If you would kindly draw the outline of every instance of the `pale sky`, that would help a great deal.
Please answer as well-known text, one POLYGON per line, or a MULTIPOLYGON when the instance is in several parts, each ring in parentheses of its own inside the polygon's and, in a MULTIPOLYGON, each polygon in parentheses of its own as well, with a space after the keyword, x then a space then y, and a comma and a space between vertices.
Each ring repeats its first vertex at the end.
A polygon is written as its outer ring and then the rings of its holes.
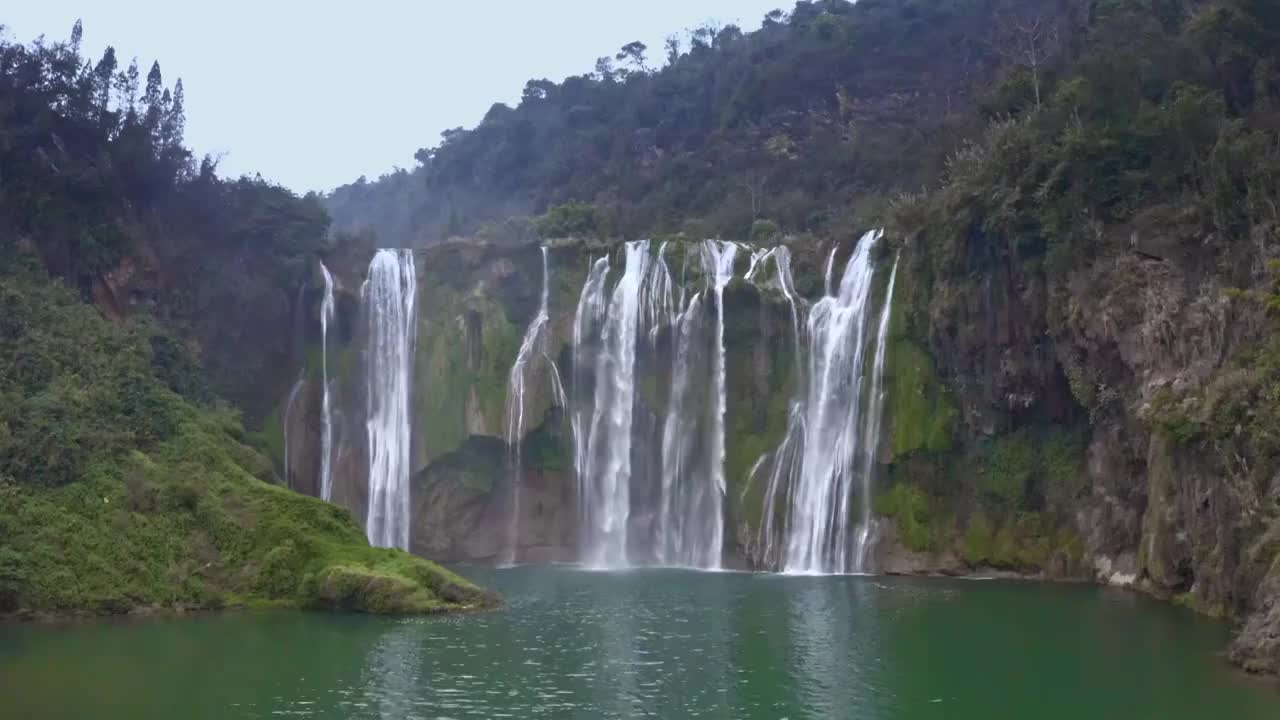
POLYGON ((795 0, 490 0, 484 3, 465 0, 358 0, 339 3, 291 0, 193 2, 146 0, 29 0, 10 3, 0 18, 10 38, 27 42, 42 34, 57 40, 67 39, 76 18, 84 19, 83 53, 96 62, 107 43, 115 46, 122 68, 135 55, 144 78, 153 59, 159 59, 167 86, 181 76, 186 91, 187 145, 199 153, 225 154, 219 168, 224 175, 258 172, 297 191, 327 190, 366 174, 371 179, 397 166, 411 168, 417 148, 437 145, 442 129, 474 126, 494 101, 516 104, 527 78, 556 79, 592 71, 596 57, 615 54, 620 46, 637 38, 649 46, 649 64, 661 63, 663 38, 712 20, 754 31, 770 9, 790 10, 795 0))

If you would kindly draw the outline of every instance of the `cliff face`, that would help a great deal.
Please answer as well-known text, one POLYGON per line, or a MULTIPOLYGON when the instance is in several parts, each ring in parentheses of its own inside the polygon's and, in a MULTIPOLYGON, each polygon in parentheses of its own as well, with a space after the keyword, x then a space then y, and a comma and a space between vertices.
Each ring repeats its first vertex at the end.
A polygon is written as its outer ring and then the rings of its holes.
MULTIPOLYGON (((494 560, 507 541, 515 511, 519 557, 529 561, 575 559, 578 535, 573 440, 566 409, 557 404, 549 365, 554 362, 563 390, 571 396, 591 393, 595 381, 593 361, 575 369, 571 349, 574 315, 591 260, 608 255, 621 267, 620 245, 571 240, 550 243, 546 361, 530 369, 524 400, 519 464, 508 440, 510 374, 526 328, 537 311, 542 285, 542 263, 539 245, 497 246, 470 240, 439 245, 418 253, 419 303, 414 397, 412 549, 439 560, 494 560), (511 491, 517 481, 522 489, 517 507, 511 491)), ((726 468, 731 554, 743 565, 757 534, 762 487, 748 478, 752 464, 782 438, 791 391, 794 351, 793 315, 782 295, 737 282, 726 291, 726 468)), ((363 314, 359 306, 360 256, 335 268, 339 309, 350 304, 352 310, 338 313, 338 331, 331 330, 328 354, 334 430, 334 500, 364 518, 367 486, 364 422, 363 314)), ((318 292, 308 288, 313 317, 306 328, 307 363, 297 384, 280 400, 273 414, 283 432, 274 438, 276 463, 283 468, 287 448, 290 486, 318 495, 321 395, 318 292)), ((653 439, 660 434, 667 399, 655 376, 638 389, 636 414, 653 439)), ((654 516, 633 518, 633 532, 640 537, 653 532, 654 516)), ((663 336, 654 366, 670 366, 671 339, 663 336)), ((638 472, 657 473, 656 460, 636 457, 638 472)), ((736 273, 741 278, 749 258, 742 256, 736 273)), ((701 289, 699 275, 686 284, 701 289)), ((654 491, 637 487, 637 495, 654 491)))
POLYGON ((1258 394, 1268 384, 1266 368, 1251 358, 1266 337, 1266 322, 1258 304, 1224 293, 1232 274, 1209 273, 1184 259, 1120 253, 1070 277, 1057 294, 1065 311, 1053 319, 1060 361, 1078 378, 1072 385, 1093 417, 1089 450, 1091 490, 1081 521, 1095 569, 1113 579, 1134 579, 1144 589, 1215 615, 1251 620, 1232 651, 1246 667, 1273 672, 1277 669, 1274 571, 1280 522, 1280 478, 1276 476, 1273 452, 1251 438, 1268 415, 1258 394), (1183 423, 1205 422, 1218 427, 1190 430, 1183 423))
MULTIPOLYGON (((414 551, 445 561, 493 559, 504 541, 510 512, 511 467, 505 442, 508 375, 526 326, 536 310, 541 286, 540 252, 537 246, 501 250, 477 242, 440 245, 417 255, 419 307, 415 357, 412 501, 414 528, 410 538, 414 551)), ((368 321, 359 295, 369 253, 355 252, 331 259, 339 312, 329 336, 328 363, 332 409, 334 501, 347 507, 363 522, 367 509, 366 373, 363 355, 368 321)), ((532 495, 523 506, 529 552, 557 559, 571 557, 573 503, 564 493, 572 490, 572 463, 547 382, 534 382, 525 405, 529 446, 524 484, 532 495)), ((290 485, 306 493, 319 494, 322 351, 319 322, 320 280, 317 276, 303 293, 310 310, 305 339, 306 364, 295 393, 280 399, 273 414, 283 431, 276 439, 275 460, 283 466, 287 446, 290 485)), ((566 348, 582 273, 575 264, 587 258, 574 249, 554 254, 552 347, 566 348)))
MULTIPOLYGON (((945 279, 929 276, 928 237, 889 239, 902 251, 885 377, 886 420, 881 437, 874 508, 881 523, 876 565, 884 572, 965 572, 993 570, 1130 585, 1206 612, 1249 621, 1233 652, 1239 662, 1261 672, 1275 669, 1277 490, 1269 465, 1255 466, 1256 451, 1242 445, 1250 429, 1232 426, 1222 436, 1177 430, 1175 423, 1204 422, 1259 375, 1240 366, 1240 357, 1260 339, 1265 320, 1255 304, 1223 295, 1220 277, 1176 260, 1123 251, 1056 278, 998 253, 970 257, 985 270, 945 279)), ((527 386, 519 479, 507 435, 508 378, 525 329, 536 311, 543 276, 539 247, 457 242, 421 251, 415 406, 412 549, 441 560, 497 560, 514 530, 518 557, 527 563, 575 559, 579 531, 571 427, 541 369, 527 386), (522 498, 513 508, 513 483, 519 481, 522 498)), ((759 565, 764 482, 756 462, 781 441, 794 388, 794 331, 790 307, 780 293, 743 282, 746 255, 726 293, 726 564, 759 565)), ((356 267, 338 272, 345 323, 328 350, 335 405, 335 499, 362 518, 367 469, 363 457, 363 388, 356 267)), ((618 246, 574 241, 550 244, 549 352, 571 397, 593 381, 588 366, 575 373, 570 345, 578 296, 592 258, 618 253, 618 246)), ((290 459, 302 490, 316 465, 318 416, 313 359, 289 417, 290 459)), ((796 283, 813 294, 819 286, 823 251, 797 244, 796 283)), ((667 400, 657 386, 637 390, 637 426, 660 424, 667 400)), ((654 519, 641 513, 631 519, 633 535, 651 533, 654 519)))
MULTIPOLYGON (((1002 238, 979 231, 952 235, 938 225, 926 226, 904 242, 904 252, 917 256, 911 270, 927 291, 906 297, 910 325, 928 346, 961 411, 954 439, 962 454, 977 459, 975 484, 954 476, 961 489, 932 487, 930 477, 967 465, 952 451, 919 454, 900 468, 895 462, 890 494, 922 489, 933 537, 949 538, 941 545, 907 541, 909 549, 936 552, 939 567, 980 564, 1131 586, 1211 614, 1245 622, 1232 658, 1252 671, 1273 672, 1277 669, 1276 564, 1280 523, 1275 447, 1269 430, 1275 374, 1268 324, 1258 292, 1232 289, 1266 286, 1258 260, 1245 249, 1209 265, 1178 232, 1147 222, 1099 233, 1099 254, 1086 261, 1059 264, 1023 257, 1002 238), (1021 466, 1014 489, 998 502, 988 481, 999 481, 1021 466), (991 547, 978 541, 994 521, 996 529, 991 547), (991 453, 990 449, 1021 447, 1028 438, 1041 447, 991 453), (1035 516, 1032 532, 1022 526, 1035 516)), ((910 553, 903 565, 915 571, 930 564, 910 553)))

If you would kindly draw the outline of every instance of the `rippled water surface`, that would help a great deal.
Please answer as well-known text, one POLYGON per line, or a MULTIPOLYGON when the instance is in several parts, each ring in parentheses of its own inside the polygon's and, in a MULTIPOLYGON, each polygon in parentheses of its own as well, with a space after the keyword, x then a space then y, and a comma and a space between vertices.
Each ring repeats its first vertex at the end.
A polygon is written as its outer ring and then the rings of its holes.
POLYGON ((303 613, 233 613, 182 619, 83 623, 66 626, 0 625, 0 718, 630 718, 1129 718, 1280 719, 1280 689, 1234 673, 1217 655, 1227 641, 1226 627, 1128 593, 1094 588, 993 581, 956 581, 855 577, 799 577, 670 571, 596 573, 554 568, 521 568, 501 571, 467 569, 469 575, 504 594, 510 605, 502 611, 474 616, 410 620, 303 613))

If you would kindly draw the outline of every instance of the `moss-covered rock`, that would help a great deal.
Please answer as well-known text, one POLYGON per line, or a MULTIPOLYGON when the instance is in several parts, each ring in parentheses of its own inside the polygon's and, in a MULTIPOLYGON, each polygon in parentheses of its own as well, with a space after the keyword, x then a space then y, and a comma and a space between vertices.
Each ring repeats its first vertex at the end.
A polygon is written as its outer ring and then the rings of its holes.
MULTIPOLYGON (((26 614, 117 613, 156 608, 208 608, 252 604, 314 607, 329 604, 318 593, 318 579, 337 566, 398 578, 414 588, 415 603, 400 603, 397 608, 427 607, 428 596, 437 596, 436 609, 476 605, 482 599, 458 601, 456 591, 436 592, 458 584, 433 565, 402 552, 371 548, 346 510, 280 487, 271 461, 246 443, 252 441, 235 414, 213 402, 179 394, 188 384, 169 381, 192 362, 173 346, 157 352, 156 329, 144 324, 113 322, 35 275, 0 274, 0 303, 5 309, 0 348, 0 568, 0 611, 26 614)), ((348 606, 376 611, 384 605, 364 605, 357 597, 348 606)))
POLYGON ((249 471, 266 460, 228 435, 220 421, 208 418, 190 420, 172 439, 147 452, 135 452, 116 461, 99 461, 82 480, 58 488, 39 488, 0 480, 0 534, 4 547, 4 604, 8 610, 27 614, 116 613, 145 608, 202 608, 265 604, 298 607, 337 607, 374 612, 436 611, 490 605, 493 600, 447 571, 400 551, 371 548, 346 510, 256 479, 249 471), (367 591, 335 593, 334 588, 364 575, 380 578, 367 591), (257 461, 247 468, 239 460, 256 456, 257 461))
POLYGON ((897 530, 897 536, 904 547, 914 552, 935 552, 949 541, 949 524, 935 509, 928 495, 916 485, 901 483, 893 486, 876 498, 873 508, 875 513, 893 521, 897 530))
POLYGON ((890 430, 889 451, 891 460, 919 451, 941 453, 949 451, 954 443, 953 435, 958 414, 946 388, 937 379, 931 358, 916 342, 904 337, 894 337, 887 354, 886 385, 886 416, 890 430))
MULTIPOLYGON (((537 244, 498 248, 480 242, 444 244, 425 253, 420 268, 420 305, 415 384, 416 414, 419 423, 420 451, 417 464, 420 468, 460 447, 469 435, 505 438, 508 376, 529 322, 537 312, 543 280, 542 254, 537 244)), ((552 320, 549 330, 548 355, 557 359, 569 340, 577 297, 586 271, 587 243, 567 242, 552 250, 548 261, 550 276, 548 304, 552 320)), ((530 382, 525 408, 529 428, 537 425, 554 404, 549 382, 530 382)))

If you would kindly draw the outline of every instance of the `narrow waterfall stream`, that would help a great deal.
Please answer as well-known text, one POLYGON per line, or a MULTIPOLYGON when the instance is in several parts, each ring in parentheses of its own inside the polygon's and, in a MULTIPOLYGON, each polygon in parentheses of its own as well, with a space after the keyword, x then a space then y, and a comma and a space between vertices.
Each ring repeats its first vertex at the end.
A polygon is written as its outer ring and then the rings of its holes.
POLYGON ((508 566, 517 563, 517 548, 519 537, 520 503, 523 467, 521 450, 525 427, 526 399, 530 377, 539 361, 545 362, 552 402, 554 407, 565 407, 567 403, 558 368, 548 352, 548 339, 550 330, 548 250, 544 245, 541 249, 542 263, 542 289, 539 309, 527 328, 517 355, 509 374, 506 413, 506 430, 505 437, 509 453, 511 492, 510 521, 501 563, 508 566))
POLYGON ((366 529, 370 544, 407 549, 409 545, 409 499, 411 466, 412 382, 416 328, 416 271, 412 250, 378 250, 371 262, 364 288, 365 302, 368 311, 367 396, 367 425, 369 464, 369 497, 366 529))
POLYGON ((725 451, 725 430, 724 417, 727 409, 726 370, 724 338, 724 290, 733 277, 734 262, 738 245, 731 243, 707 240, 703 244, 704 267, 716 299, 716 335, 712 387, 715 401, 709 434, 710 452, 709 481, 704 489, 705 502, 701 516, 704 523, 693 564, 699 567, 719 568, 722 560, 724 528, 724 500, 726 489, 724 473, 725 451))
POLYGON ((595 413, 594 394, 587 386, 588 381, 594 383, 594 377, 586 369, 592 365, 587 356, 591 339, 597 335, 603 323, 607 305, 605 289, 610 266, 607 256, 597 259, 592 263, 580 294, 575 314, 571 348, 571 379, 572 407, 570 417, 574 448, 574 473, 577 504, 577 524, 579 531, 580 552, 585 549, 591 509, 588 503, 589 493, 587 473, 588 441, 595 413))
POLYGON ((328 368, 328 335, 329 327, 335 316, 334 281, 329 269, 321 261, 320 268, 324 282, 324 293, 320 313, 322 337, 322 383, 320 485, 322 499, 328 501, 332 499, 332 415, 328 368))

